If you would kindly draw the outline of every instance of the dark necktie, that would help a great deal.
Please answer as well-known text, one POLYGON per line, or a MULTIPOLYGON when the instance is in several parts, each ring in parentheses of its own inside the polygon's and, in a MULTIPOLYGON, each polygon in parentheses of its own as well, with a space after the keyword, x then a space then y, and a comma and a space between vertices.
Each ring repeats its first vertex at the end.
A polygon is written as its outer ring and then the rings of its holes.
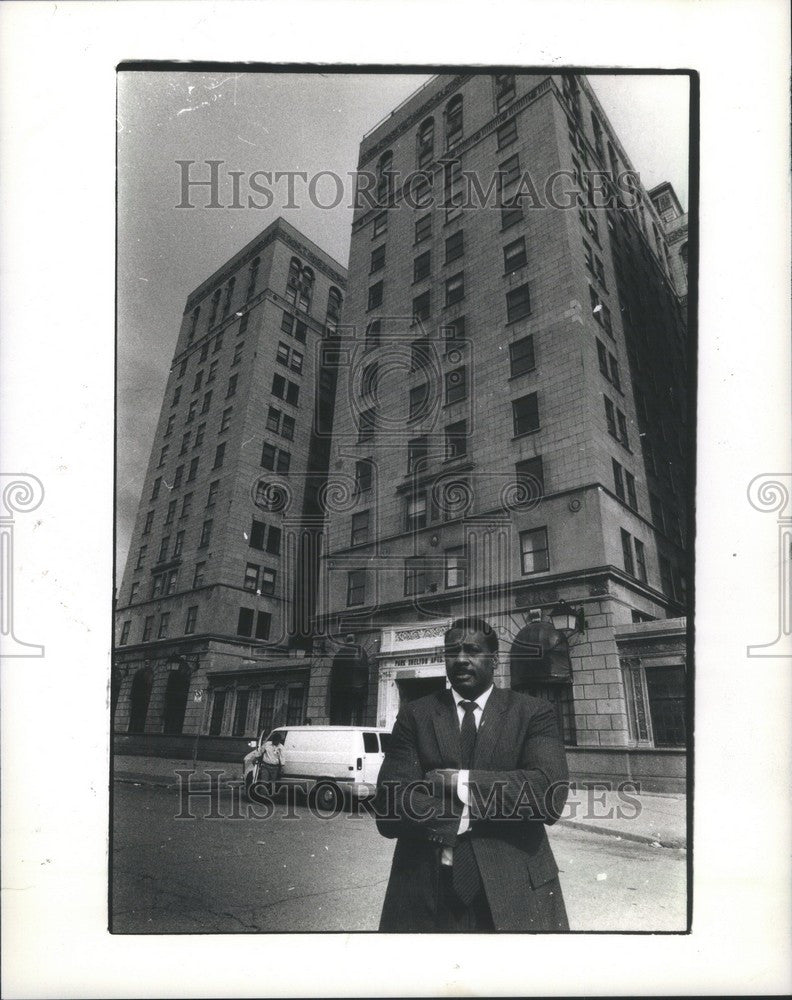
MULTIPOLYGON (((458 839, 454 849, 453 860, 452 883, 454 891, 461 901, 467 905, 471 903, 481 889, 481 880, 473 851, 470 835, 465 835, 458 839)), ((478 708, 477 702, 463 701, 459 703, 465 714, 462 723, 460 736, 461 760, 460 769, 469 771, 472 767, 477 731, 473 712, 478 708)))

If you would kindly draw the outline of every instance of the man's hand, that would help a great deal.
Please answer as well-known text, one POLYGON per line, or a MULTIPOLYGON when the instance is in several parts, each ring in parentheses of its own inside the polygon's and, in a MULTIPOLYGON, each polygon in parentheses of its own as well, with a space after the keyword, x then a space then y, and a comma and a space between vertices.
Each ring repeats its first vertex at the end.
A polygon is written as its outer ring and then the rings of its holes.
POLYGON ((426 773, 425 779, 434 785, 436 792, 440 792, 447 798, 452 799, 457 796, 457 792, 459 775, 459 771, 454 769, 435 769, 426 773))

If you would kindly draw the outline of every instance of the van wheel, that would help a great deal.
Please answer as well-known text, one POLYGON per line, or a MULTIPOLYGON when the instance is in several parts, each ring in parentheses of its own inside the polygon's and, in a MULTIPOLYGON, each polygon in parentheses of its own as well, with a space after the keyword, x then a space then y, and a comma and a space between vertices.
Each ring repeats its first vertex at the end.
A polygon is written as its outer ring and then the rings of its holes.
POLYGON ((310 795, 310 803, 319 810, 323 812, 340 812, 344 804, 343 793, 335 784, 328 780, 320 780, 312 789, 310 795))

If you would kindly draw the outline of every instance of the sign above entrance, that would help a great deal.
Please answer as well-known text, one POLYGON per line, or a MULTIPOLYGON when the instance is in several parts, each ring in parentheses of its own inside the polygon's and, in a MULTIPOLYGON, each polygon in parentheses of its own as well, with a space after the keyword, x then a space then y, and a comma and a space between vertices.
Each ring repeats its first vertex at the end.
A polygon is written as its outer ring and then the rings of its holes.
POLYGON ((409 624, 383 629, 380 649, 380 653, 402 653, 413 650, 426 650, 433 647, 442 645, 444 636, 453 620, 449 618, 432 622, 409 624))

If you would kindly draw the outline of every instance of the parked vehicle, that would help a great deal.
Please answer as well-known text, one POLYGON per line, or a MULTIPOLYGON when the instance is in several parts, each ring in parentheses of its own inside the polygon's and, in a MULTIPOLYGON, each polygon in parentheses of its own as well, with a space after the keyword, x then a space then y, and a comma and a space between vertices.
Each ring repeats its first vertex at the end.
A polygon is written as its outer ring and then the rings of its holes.
POLYGON ((294 726, 283 727, 261 734, 259 740, 250 742, 251 752, 245 756, 243 763, 245 788, 249 798, 257 798, 255 788, 251 797, 251 788, 258 779, 257 768, 263 744, 277 732, 286 733, 283 745, 284 761, 275 791, 295 786, 308 793, 319 808, 330 809, 345 800, 371 798, 375 793, 377 779, 390 736, 388 729, 374 727, 336 726, 294 726))

